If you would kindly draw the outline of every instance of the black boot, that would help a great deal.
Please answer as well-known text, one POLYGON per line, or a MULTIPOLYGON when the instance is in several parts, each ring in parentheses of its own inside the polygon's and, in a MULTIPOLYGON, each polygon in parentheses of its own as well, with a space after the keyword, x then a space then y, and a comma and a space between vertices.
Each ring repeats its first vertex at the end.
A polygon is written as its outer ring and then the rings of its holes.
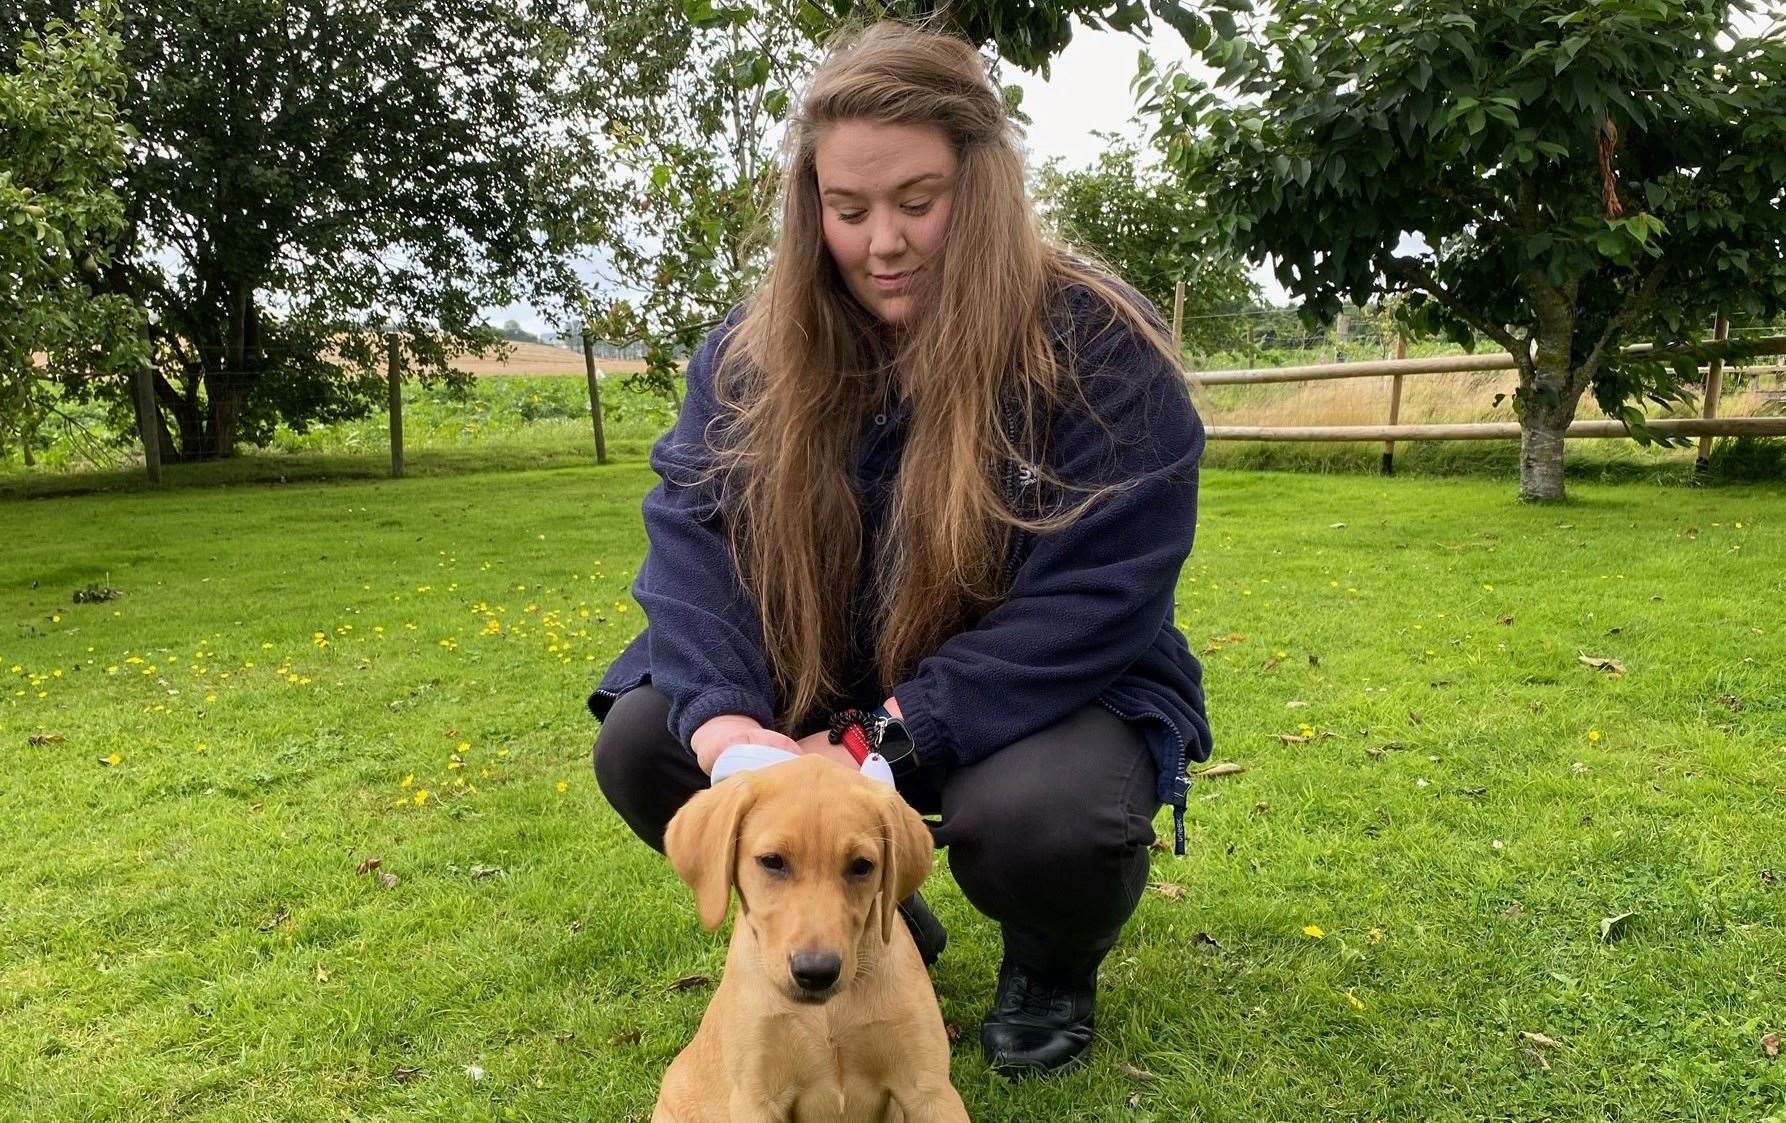
POLYGON ((981 1026, 981 1044, 989 1065, 1001 1075, 1013 1079, 1064 1072, 1082 1063, 1090 1051, 1093 1035, 1097 965, 1065 976, 1041 974, 1014 961, 1008 951, 1000 969, 993 1006, 981 1026))
POLYGON ((926 967, 933 966, 947 945, 947 931, 917 892, 897 905, 897 910, 904 919, 916 943, 922 961, 926 967))

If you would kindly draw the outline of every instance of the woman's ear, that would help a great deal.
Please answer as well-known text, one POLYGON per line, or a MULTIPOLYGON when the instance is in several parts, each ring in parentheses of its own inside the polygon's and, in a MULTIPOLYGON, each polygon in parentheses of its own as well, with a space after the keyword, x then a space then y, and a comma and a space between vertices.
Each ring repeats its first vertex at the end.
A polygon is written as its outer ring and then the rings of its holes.
POLYGON ((747 775, 737 775, 693 796, 674 816, 666 829, 665 850, 676 873, 694 892, 700 921, 707 930, 716 929, 724 922, 735 877, 735 870, 739 829, 744 816, 754 801, 755 791, 747 775))
POLYGON ((883 838, 879 895, 882 943, 891 941, 896 906, 921 888, 934 863, 934 839, 923 820, 894 790, 886 791, 887 802, 883 814, 883 838))

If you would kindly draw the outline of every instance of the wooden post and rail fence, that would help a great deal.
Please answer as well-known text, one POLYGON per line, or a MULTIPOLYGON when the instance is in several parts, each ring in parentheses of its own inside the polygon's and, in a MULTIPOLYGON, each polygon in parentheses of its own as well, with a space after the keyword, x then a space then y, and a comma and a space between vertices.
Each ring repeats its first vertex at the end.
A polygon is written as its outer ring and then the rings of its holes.
MULTIPOLYGON (((1191 375, 1201 386, 1248 385, 1381 377, 1391 378, 1387 423, 1379 425, 1208 425, 1207 439, 1316 442, 1383 441, 1382 473, 1392 476, 1394 447, 1397 441, 1520 439, 1521 427, 1518 421, 1402 424, 1400 418, 1404 378, 1415 375, 1511 371, 1519 369, 1511 354, 1498 353, 1407 359, 1405 338, 1397 337, 1395 359, 1256 369, 1210 370, 1191 375)), ((1664 418, 1645 421, 1651 431, 1677 437, 1699 437, 1697 466, 1706 467, 1713 436, 1786 436, 1786 417, 1718 417, 1725 359, 1732 350, 1746 356, 1786 356, 1786 335, 1730 344, 1728 316, 1718 315, 1713 340, 1692 349, 1709 360, 1701 418, 1664 418)), ((399 334, 386 333, 391 476, 400 479, 405 473, 401 390, 402 370, 399 334)), ((149 367, 145 364, 134 379, 134 401, 149 482, 160 483, 161 469, 149 367)), ((584 331, 582 346, 597 464, 608 464, 598 372, 591 337, 584 331)), ((1577 420, 1564 434, 1570 438, 1617 438, 1631 435, 1624 422, 1615 420, 1577 420)), ((1172 335, 1182 351, 1185 292, 1182 280, 1176 287, 1172 320, 1172 335)), ((1647 343, 1623 347, 1622 355, 1670 354, 1647 343)))
MULTIPOLYGON (((1276 368, 1195 371, 1191 378, 1201 386, 1270 384, 1388 376, 1392 378, 1387 423, 1378 425, 1208 425, 1207 439, 1311 442, 1384 441, 1383 474, 1393 474, 1393 450, 1396 441, 1520 439, 1522 426, 1517 421, 1497 422, 1400 424, 1403 378, 1414 375, 1510 371, 1519 369, 1512 355, 1506 352, 1407 359, 1405 339, 1397 338, 1396 358, 1276 368)), ((1786 356, 1786 336, 1760 338, 1733 345, 1729 342, 1729 320, 1718 315, 1714 339, 1693 348, 1709 360, 1702 411, 1700 418, 1659 418, 1645 421, 1653 432, 1682 437, 1699 437, 1698 466, 1705 467, 1713 436, 1786 436, 1786 417, 1718 417, 1725 357, 1732 350, 1747 356, 1786 356)), ((1616 420, 1577 420, 1570 425, 1565 435, 1570 438, 1617 438, 1631 435, 1624 422, 1616 420)), ((1674 353, 1647 343, 1621 348, 1624 356, 1674 353)), ((1181 341, 1183 282, 1175 296, 1174 337, 1181 341)))

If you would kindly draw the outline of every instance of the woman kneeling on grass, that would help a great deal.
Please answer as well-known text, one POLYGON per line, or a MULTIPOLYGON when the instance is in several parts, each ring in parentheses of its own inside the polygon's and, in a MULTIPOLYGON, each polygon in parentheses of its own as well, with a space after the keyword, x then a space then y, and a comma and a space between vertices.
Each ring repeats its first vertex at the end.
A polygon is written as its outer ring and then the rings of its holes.
MULTIPOLYGON (((766 278, 692 356, 680 418, 650 454, 661 481, 642 502, 649 547, 633 588, 649 624, 608 670, 588 703, 602 723, 593 758, 601 790, 639 837, 661 851, 665 827, 729 746, 750 742, 857 763, 839 740, 851 726, 893 764, 899 792, 932 823, 966 899, 1002 927, 1003 959, 980 1039, 990 1065, 1007 1076, 1054 1072, 1082 1061, 1091 1045, 1097 972, 1146 885, 1155 811, 1171 804, 1181 854, 1187 764, 1210 755, 1200 667, 1173 621, 1175 583, 1192 542, 1203 431, 1171 340, 1145 297, 1047 238, 1026 194, 1019 137, 975 49, 954 38, 886 21, 834 44, 791 120, 780 234, 766 278)), ((945 932, 919 896, 900 906, 927 964, 943 949, 945 932)))

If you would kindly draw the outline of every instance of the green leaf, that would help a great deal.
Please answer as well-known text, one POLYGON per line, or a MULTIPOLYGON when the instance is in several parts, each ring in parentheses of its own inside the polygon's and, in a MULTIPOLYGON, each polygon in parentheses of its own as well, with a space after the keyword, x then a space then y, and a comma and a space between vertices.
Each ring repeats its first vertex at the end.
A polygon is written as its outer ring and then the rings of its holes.
POLYGON ((723 17, 715 11, 712 0, 682 0, 682 8, 684 16, 694 27, 704 29, 716 26, 723 21, 723 17))
POLYGON ((1151 0, 1150 7, 1153 13, 1173 28, 1193 51, 1201 53, 1209 47, 1213 38, 1210 26, 1199 16, 1175 0, 1151 0))

